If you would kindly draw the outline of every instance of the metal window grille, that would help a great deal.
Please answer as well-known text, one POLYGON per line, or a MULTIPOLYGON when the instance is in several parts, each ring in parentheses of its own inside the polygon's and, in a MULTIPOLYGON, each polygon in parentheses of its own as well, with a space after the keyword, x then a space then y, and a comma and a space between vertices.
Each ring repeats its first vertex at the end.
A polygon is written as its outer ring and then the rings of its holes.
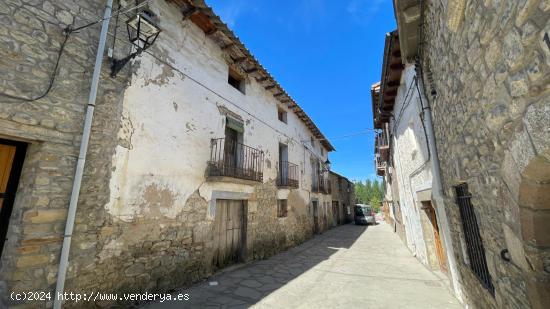
POLYGON ((471 196, 468 190, 467 184, 459 184, 455 189, 463 227, 467 250, 470 262, 470 268, 484 287, 494 296, 494 287, 488 269, 483 245, 475 213, 471 201, 471 196))

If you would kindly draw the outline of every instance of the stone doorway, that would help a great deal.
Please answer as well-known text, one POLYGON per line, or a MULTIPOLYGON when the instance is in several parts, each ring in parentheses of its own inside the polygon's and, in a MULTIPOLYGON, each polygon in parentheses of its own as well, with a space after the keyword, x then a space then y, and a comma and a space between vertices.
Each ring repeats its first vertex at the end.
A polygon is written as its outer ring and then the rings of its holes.
POLYGON ((8 227, 17 189, 26 152, 27 144, 9 140, 0 139, 0 256, 1 256, 6 238, 8 227))

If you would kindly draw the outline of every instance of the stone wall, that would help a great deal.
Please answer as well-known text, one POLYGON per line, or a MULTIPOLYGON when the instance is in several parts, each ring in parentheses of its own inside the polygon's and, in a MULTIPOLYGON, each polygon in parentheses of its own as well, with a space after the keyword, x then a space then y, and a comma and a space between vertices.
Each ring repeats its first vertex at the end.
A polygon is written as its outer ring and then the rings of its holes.
POLYGON ((427 2, 424 26, 424 48, 421 55, 426 92, 434 94, 430 99, 443 181, 448 218, 466 302, 476 308, 541 308, 541 297, 534 296, 533 292, 548 290, 548 267, 544 268, 544 256, 548 256, 540 246, 542 235, 549 230, 540 226, 545 216, 522 207, 523 202, 520 198, 520 186, 527 166, 534 160, 542 160, 542 171, 548 162, 550 110, 548 98, 550 94, 550 42, 546 38, 550 29, 550 7, 547 1, 532 0, 512 1, 496 1, 438 0, 427 2), (484 289, 467 264, 466 254, 460 244, 464 242, 461 220, 455 200, 454 186, 464 182, 468 184, 484 247, 489 270, 495 290, 494 297, 484 289), (502 249, 507 249, 511 255, 510 263, 501 257, 502 249), (537 226, 529 231, 525 226, 537 226))
MULTIPOLYGON (((344 223, 353 221, 353 214, 347 215, 347 208, 350 207, 350 211, 353 212, 353 208, 355 204, 355 199, 354 184, 346 178, 338 174, 332 172, 330 173, 331 191, 332 201, 338 201, 338 215, 341 219, 343 224, 344 223)), ((332 205, 329 206, 332 212, 332 205)))
MULTIPOLYGON (((28 142, 29 146, 24 164, 1 261, 0 278, 7 281, 7 288, 12 291, 51 291, 55 285, 60 249, 80 140, 99 34, 99 25, 70 34, 59 62, 59 67, 52 89, 44 98, 30 102, 25 102, 0 95, 0 134, 3 138, 28 142)), ((9 0, 0 2, 0 37, 3 47, 0 51, 1 82, 0 93, 35 98, 46 91, 64 36, 63 30, 70 24, 80 26, 103 15, 104 1, 30 1, 9 0)), ((100 205, 106 201, 108 190, 104 185, 110 174, 110 164, 118 129, 119 103, 127 80, 125 72, 117 79, 109 79, 108 74, 108 63, 104 62, 90 147, 80 202, 79 220, 74 249, 82 259, 93 259, 93 247, 88 240, 97 237, 84 232, 106 224, 100 205)), ((119 48, 117 54, 126 52, 127 48, 119 48)))

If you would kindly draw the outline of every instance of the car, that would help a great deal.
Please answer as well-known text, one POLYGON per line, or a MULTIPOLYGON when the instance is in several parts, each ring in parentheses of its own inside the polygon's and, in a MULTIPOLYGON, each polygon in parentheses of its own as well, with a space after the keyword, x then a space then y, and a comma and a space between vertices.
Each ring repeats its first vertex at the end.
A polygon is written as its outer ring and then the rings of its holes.
POLYGON ((360 225, 364 224, 368 225, 370 224, 375 225, 376 223, 375 215, 372 206, 364 204, 357 204, 355 205, 354 216, 354 220, 356 225, 360 225))

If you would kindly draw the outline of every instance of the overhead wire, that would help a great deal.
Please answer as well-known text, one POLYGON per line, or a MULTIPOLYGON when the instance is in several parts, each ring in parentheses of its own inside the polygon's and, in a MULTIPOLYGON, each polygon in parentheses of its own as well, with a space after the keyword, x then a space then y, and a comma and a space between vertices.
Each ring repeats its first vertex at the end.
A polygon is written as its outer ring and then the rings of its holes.
MULTIPOLYGON (((308 147, 306 147, 304 140, 298 140, 294 137, 290 136, 271 125, 269 123, 253 114, 219 93, 202 82, 179 69, 172 64, 159 57, 149 50, 144 50, 143 52, 149 55, 161 63, 167 66, 173 70, 177 72, 182 76, 192 81, 233 106, 277 133, 299 144, 302 144, 304 148, 308 150, 312 155, 319 159, 321 158, 308 147)), ((131 45, 131 43, 118 38, 116 38, 119 42, 126 44, 131 45)), ((114 34, 109 32, 108 34, 115 39, 115 36, 114 34)), ((327 139, 314 139, 317 140, 329 140, 327 139)), ((350 135, 354 135, 358 133, 358 132, 350 134, 350 135)), ((216 104, 215 102, 209 101, 212 104, 216 104)))
MULTIPOLYGON (((65 38, 59 50, 55 66, 50 81, 46 90, 43 94, 33 98, 28 98, 20 96, 16 96, 4 93, 0 93, 0 96, 3 96, 12 99, 29 102, 38 100, 44 97, 49 93, 53 86, 59 65, 60 60, 69 37, 72 33, 76 33, 81 30, 102 22, 113 17, 117 17, 121 14, 125 14, 131 11, 139 8, 149 3, 154 0, 148 0, 128 8, 129 7, 120 8, 112 13, 109 17, 100 19, 93 21, 84 19, 90 23, 77 27, 68 27, 64 30, 65 34, 65 38)), ((197 79, 189 75, 163 59, 157 56, 149 50, 142 51, 158 61, 169 67, 183 76, 189 79, 197 84, 250 116, 279 134, 302 145, 306 149, 314 156, 319 158, 315 152, 305 146, 304 142, 297 140, 274 127, 268 123, 217 92, 197 79)), ((367 134, 376 130, 372 129, 369 129, 365 131, 357 132, 335 138, 335 140, 354 136, 367 134)), ((116 34, 109 33, 109 35, 113 37, 113 40, 125 43, 131 45, 131 43, 124 41, 116 36, 116 34)), ((319 141, 329 140, 325 138, 326 139, 315 139, 319 141)))
POLYGON ((0 96, 5 97, 9 99, 16 100, 23 102, 31 102, 36 101, 43 98, 48 95, 51 90, 52 89, 57 75, 60 62, 62 56, 69 38, 72 33, 77 33, 78 31, 89 27, 102 22, 113 17, 118 17, 118 15, 127 13, 131 11, 139 8, 154 0, 147 0, 137 5, 135 5, 129 8, 127 7, 119 9, 111 14, 109 17, 90 22, 82 26, 76 28, 69 26, 63 29, 64 37, 56 56, 55 64, 49 79, 48 85, 41 95, 33 97, 28 97, 9 94, 1 91, 0 96))

